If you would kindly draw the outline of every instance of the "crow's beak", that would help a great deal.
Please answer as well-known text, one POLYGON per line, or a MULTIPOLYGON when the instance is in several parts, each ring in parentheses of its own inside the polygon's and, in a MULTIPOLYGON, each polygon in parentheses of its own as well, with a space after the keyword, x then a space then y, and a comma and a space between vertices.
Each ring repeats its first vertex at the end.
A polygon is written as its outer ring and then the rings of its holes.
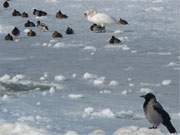
POLYGON ((145 95, 142 95, 139 97, 144 98, 145 98, 145 95))

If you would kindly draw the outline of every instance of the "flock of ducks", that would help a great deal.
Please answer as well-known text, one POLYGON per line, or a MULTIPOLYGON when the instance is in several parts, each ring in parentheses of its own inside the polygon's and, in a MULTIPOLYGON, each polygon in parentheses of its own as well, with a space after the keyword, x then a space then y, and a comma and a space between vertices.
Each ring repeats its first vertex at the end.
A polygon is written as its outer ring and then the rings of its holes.
MULTIPOLYGON (((128 23, 127 21, 122 19, 118 20, 115 19, 115 18, 108 15, 104 13, 97 13, 97 11, 93 10, 89 10, 84 13, 85 18, 90 22, 93 23, 90 27, 89 30, 98 33, 102 33, 106 32, 105 26, 108 25, 113 24, 117 24, 117 25, 121 24, 123 25, 127 25, 128 23)), ((28 33, 27 31, 27 36, 32 37, 36 36, 37 35, 36 32, 31 29, 32 27, 36 27, 42 31, 44 32, 49 31, 48 25, 47 25, 39 20, 35 23, 29 20, 26 21, 24 25, 25 28, 29 28, 28 33)), ((17 27, 13 27, 15 28, 3 38, 6 40, 12 41, 15 39, 19 36, 20 36, 20 31, 17 27)), ((29 14, 25 12, 21 12, 15 9, 14 9, 12 13, 12 16, 19 16, 24 18, 28 18, 29 16, 29 14)), ((35 9, 33 11, 33 15, 39 17, 46 16, 49 14, 46 12, 41 10, 35 9)), ((67 15, 61 12, 61 10, 59 10, 56 14, 56 18, 59 19, 67 19, 68 17, 67 15)), ((121 40, 117 38, 114 36, 113 35, 109 41, 110 44, 117 44, 121 43, 121 40)), ((52 38, 62 38, 63 36, 60 32, 56 31, 55 30, 52 34, 52 38)), ((72 28, 68 27, 67 28, 65 32, 67 34, 74 34, 74 30, 72 28)), ((10 7, 10 0, 6 0, 3 4, 3 7, 6 8, 10 7)))

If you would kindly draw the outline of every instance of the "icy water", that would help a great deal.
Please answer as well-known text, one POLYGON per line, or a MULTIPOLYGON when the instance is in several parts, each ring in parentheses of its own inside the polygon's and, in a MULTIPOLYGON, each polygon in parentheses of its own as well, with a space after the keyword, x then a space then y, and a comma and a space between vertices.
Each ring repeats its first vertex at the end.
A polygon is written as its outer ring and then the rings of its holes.
MULTIPOLYGON (((39 128, 43 130, 41 134, 58 135, 64 134, 75 135, 70 131, 75 131, 81 135, 85 135, 97 129, 103 130, 107 135, 111 135, 119 128, 134 126, 142 128, 151 126, 144 117, 142 107, 143 101, 139 96, 148 92, 154 92, 159 100, 172 117, 172 121, 178 132, 180 132, 180 96, 179 92, 180 48, 180 22, 179 11, 180 4, 179 0, 103 0, 99 1, 95 0, 38 0, 12 0, 10 8, 4 9, 1 5, 0 12, 0 116, 0 134, 6 135, 11 130, 15 128, 14 135, 21 131, 25 134, 41 135, 39 128), (109 26, 106 33, 94 33, 89 30, 90 24, 83 16, 84 11, 90 9, 95 9, 101 12, 105 12, 117 18, 125 18, 130 24, 126 26, 109 26), (48 25, 50 30, 47 32, 41 32, 36 28, 32 29, 37 32, 37 36, 32 38, 26 36, 24 24, 27 20, 20 17, 12 17, 11 14, 14 8, 20 11, 27 11, 31 17, 27 18, 35 22, 39 19, 48 25), (20 40, 16 42, 5 41, 4 37, 15 25, 21 30, 20 40), (41 9, 49 12, 47 17, 37 18, 31 14, 34 8, 41 9), (109 45, 108 41, 113 34, 124 42, 119 45, 109 45), (55 14, 59 9, 70 17, 65 20, 59 20, 55 18, 55 14), (56 30, 60 31, 63 35, 62 39, 57 40, 51 39, 51 33, 56 30), (76 32, 72 35, 66 35, 65 31, 68 25, 76 32), (26 134, 29 130, 33 133, 26 134)), ((163 126, 159 126, 162 133, 167 133, 167 131, 163 126)), ((2 6, 3 0, 0 1, 2 6)))

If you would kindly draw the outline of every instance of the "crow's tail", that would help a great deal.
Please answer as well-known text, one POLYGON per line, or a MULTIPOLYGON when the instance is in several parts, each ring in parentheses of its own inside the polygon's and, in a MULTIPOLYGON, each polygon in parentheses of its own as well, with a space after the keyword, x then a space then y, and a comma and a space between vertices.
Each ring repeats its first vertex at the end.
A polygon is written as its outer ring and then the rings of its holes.
POLYGON ((170 133, 176 133, 176 130, 172 124, 171 121, 168 121, 163 123, 165 125, 163 126, 167 126, 166 127, 170 133))

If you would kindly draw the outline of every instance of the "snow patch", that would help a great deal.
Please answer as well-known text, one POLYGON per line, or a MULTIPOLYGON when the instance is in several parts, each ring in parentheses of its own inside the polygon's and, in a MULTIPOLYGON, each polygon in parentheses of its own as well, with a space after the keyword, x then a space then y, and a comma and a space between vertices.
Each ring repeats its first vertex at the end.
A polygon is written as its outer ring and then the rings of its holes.
POLYGON ((24 29, 24 33, 27 33, 31 30, 27 28, 28 29, 24 29))
POLYGON ((111 82, 110 80, 109 86, 117 86, 119 83, 117 81, 113 80, 111 82))
POLYGON ((55 44, 54 44, 53 48, 60 48, 65 46, 65 44, 60 42, 59 42, 55 44))
POLYGON ((98 78, 93 81, 93 84, 96 86, 103 86, 106 78, 104 77, 100 77, 98 78))
POLYGON ((80 135, 75 131, 68 131, 63 135, 80 135))
POLYGON ((51 94, 55 93, 55 88, 53 87, 52 86, 49 90, 50 95, 51 94))
POLYGON ((142 93, 146 93, 153 92, 153 90, 149 88, 141 88, 140 91, 142 93))
POLYGON ((120 93, 123 95, 126 95, 133 92, 132 91, 131 89, 128 90, 124 90, 120 93))
POLYGON ((135 116, 133 111, 129 110, 130 111, 123 111, 125 110, 118 112, 116 114, 117 119, 118 118, 129 119, 134 117, 135 116))
POLYGON ((160 83, 165 86, 170 85, 172 81, 170 80, 164 80, 160 83))
POLYGON ((58 82, 65 81, 66 79, 66 77, 62 75, 58 75, 54 77, 54 80, 58 82))
POLYGON ((48 135, 46 131, 41 129, 38 129, 31 127, 28 125, 24 123, 2 123, 4 124, 0 124, 0 133, 3 135, 48 135))
POLYGON ((106 135, 105 131, 101 130, 102 129, 98 129, 96 130, 95 130, 92 132, 87 135, 106 135))
POLYGON ((115 115, 110 108, 106 108, 102 110, 98 111, 94 111, 94 108, 90 107, 86 108, 85 107, 83 117, 99 118, 114 118, 115 116, 115 115))
POLYGON ((52 87, 58 90, 64 89, 63 88, 63 86, 59 84, 48 82, 43 82, 45 83, 40 82, 36 82, 29 80, 26 79, 24 75, 19 74, 14 76, 12 76, 5 74, 4 76, 0 77, 0 86, 1 90, 0 93, 3 94, 12 94, 18 92, 34 90, 48 90, 52 88, 52 87))
POLYGON ((86 72, 85 74, 84 72, 83 79, 88 80, 89 79, 93 79, 97 77, 97 75, 86 72))
POLYGON ((67 96, 71 99, 79 99, 85 97, 81 94, 70 94, 67 96))
POLYGON ((93 51, 95 52, 96 51, 96 47, 92 46, 87 46, 82 49, 86 50, 93 51))
POLYGON ((109 94, 113 93, 109 90, 103 90, 98 93, 102 94, 109 94))
POLYGON ((115 131, 113 135, 163 135, 163 133, 158 129, 151 129, 143 128, 139 128, 135 126, 130 126, 132 127, 121 128, 116 131, 115 131))

